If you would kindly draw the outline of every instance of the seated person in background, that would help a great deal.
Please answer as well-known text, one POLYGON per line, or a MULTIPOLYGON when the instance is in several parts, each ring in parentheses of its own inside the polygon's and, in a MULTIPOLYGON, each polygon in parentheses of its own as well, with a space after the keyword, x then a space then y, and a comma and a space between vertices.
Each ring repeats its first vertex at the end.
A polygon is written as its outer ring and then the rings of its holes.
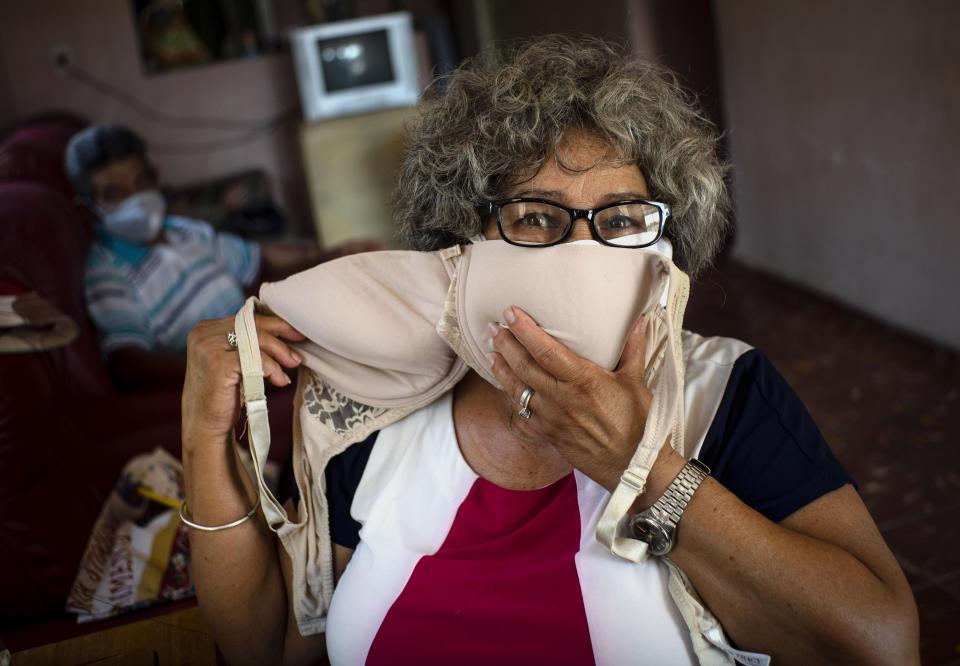
POLYGON ((235 313, 245 301, 245 294, 261 280, 273 281, 325 261, 351 253, 383 248, 378 241, 354 241, 329 250, 286 242, 251 242, 232 234, 217 232, 206 222, 165 214, 165 202, 159 191, 157 173, 148 158, 144 140, 132 130, 118 125, 104 124, 89 127, 73 137, 66 151, 66 169, 80 199, 100 217, 87 259, 84 288, 88 309, 101 334, 101 346, 112 378, 120 390, 172 387, 182 385, 186 363, 186 335, 200 320, 219 318, 235 313))

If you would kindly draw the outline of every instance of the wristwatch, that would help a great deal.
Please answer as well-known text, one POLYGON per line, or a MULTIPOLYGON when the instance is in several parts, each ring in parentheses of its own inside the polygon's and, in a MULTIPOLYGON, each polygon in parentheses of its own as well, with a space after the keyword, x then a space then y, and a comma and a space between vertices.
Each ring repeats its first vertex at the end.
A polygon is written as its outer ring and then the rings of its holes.
POLYGON ((688 503, 702 482, 710 474, 710 469, 697 459, 692 459, 687 462, 662 495, 651 507, 635 515, 629 523, 635 538, 648 544, 648 553, 657 556, 667 555, 673 547, 677 525, 688 503))

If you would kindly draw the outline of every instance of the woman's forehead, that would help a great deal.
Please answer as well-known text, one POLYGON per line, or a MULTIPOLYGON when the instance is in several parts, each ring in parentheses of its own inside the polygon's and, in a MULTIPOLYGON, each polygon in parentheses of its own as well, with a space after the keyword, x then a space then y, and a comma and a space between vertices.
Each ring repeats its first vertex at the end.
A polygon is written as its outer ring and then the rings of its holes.
POLYGON ((605 164, 613 165, 624 163, 623 157, 616 147, 603 137, 594 132, 583 130, 568 130, 554 148, 550 147, 547 156, 547 162, 554 162, 559 168, 572 171, 582 171, 605 164))
POLYGON ((611 145, 590 135, 567 136, 555 151, 551 150, 542 166, 533 176, 513 184, 508 191, 509 196, 537 196, 556 200, 570 206, 581 207, 593 207, 601 200, 608 200, 612 195, 624 198, 649 198, 649 189, 640 168, 634 162, 625 162, 611 145))

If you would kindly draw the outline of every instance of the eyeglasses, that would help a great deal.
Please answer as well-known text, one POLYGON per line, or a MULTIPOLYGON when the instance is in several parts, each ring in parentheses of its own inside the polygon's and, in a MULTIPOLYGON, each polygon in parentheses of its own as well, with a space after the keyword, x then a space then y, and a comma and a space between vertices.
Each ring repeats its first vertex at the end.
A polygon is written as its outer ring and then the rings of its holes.
POLYGON ((662 237, 666 219, 670 216, 670 208, 667 204, 643 200, 626 200, 593 209, 572 209, 548 200, 532 198, 516 198, 486 203, 480 206, 481 215, 495 215, 501 237, 509 243, 521 246, 540 247, 558 244, 565 240, 573 228, 577 219, 584 218, 590 223, 591 233, 596 240, 607 245, 629 248, 641 248, 653 245, 662 237))

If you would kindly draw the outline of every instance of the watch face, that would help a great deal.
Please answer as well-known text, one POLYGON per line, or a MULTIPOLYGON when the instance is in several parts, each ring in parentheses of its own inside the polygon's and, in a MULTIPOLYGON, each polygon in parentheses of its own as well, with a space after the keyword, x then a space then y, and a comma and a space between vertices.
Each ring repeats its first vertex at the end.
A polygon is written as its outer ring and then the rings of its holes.
POLYGON ((664 526, 657 521, 646 518, 641 518, 634 523, 633 527, 636 538, 647 543, 650 554, 657 556, 665 554, 671 549, 672 543, 670 536, 664 526))

